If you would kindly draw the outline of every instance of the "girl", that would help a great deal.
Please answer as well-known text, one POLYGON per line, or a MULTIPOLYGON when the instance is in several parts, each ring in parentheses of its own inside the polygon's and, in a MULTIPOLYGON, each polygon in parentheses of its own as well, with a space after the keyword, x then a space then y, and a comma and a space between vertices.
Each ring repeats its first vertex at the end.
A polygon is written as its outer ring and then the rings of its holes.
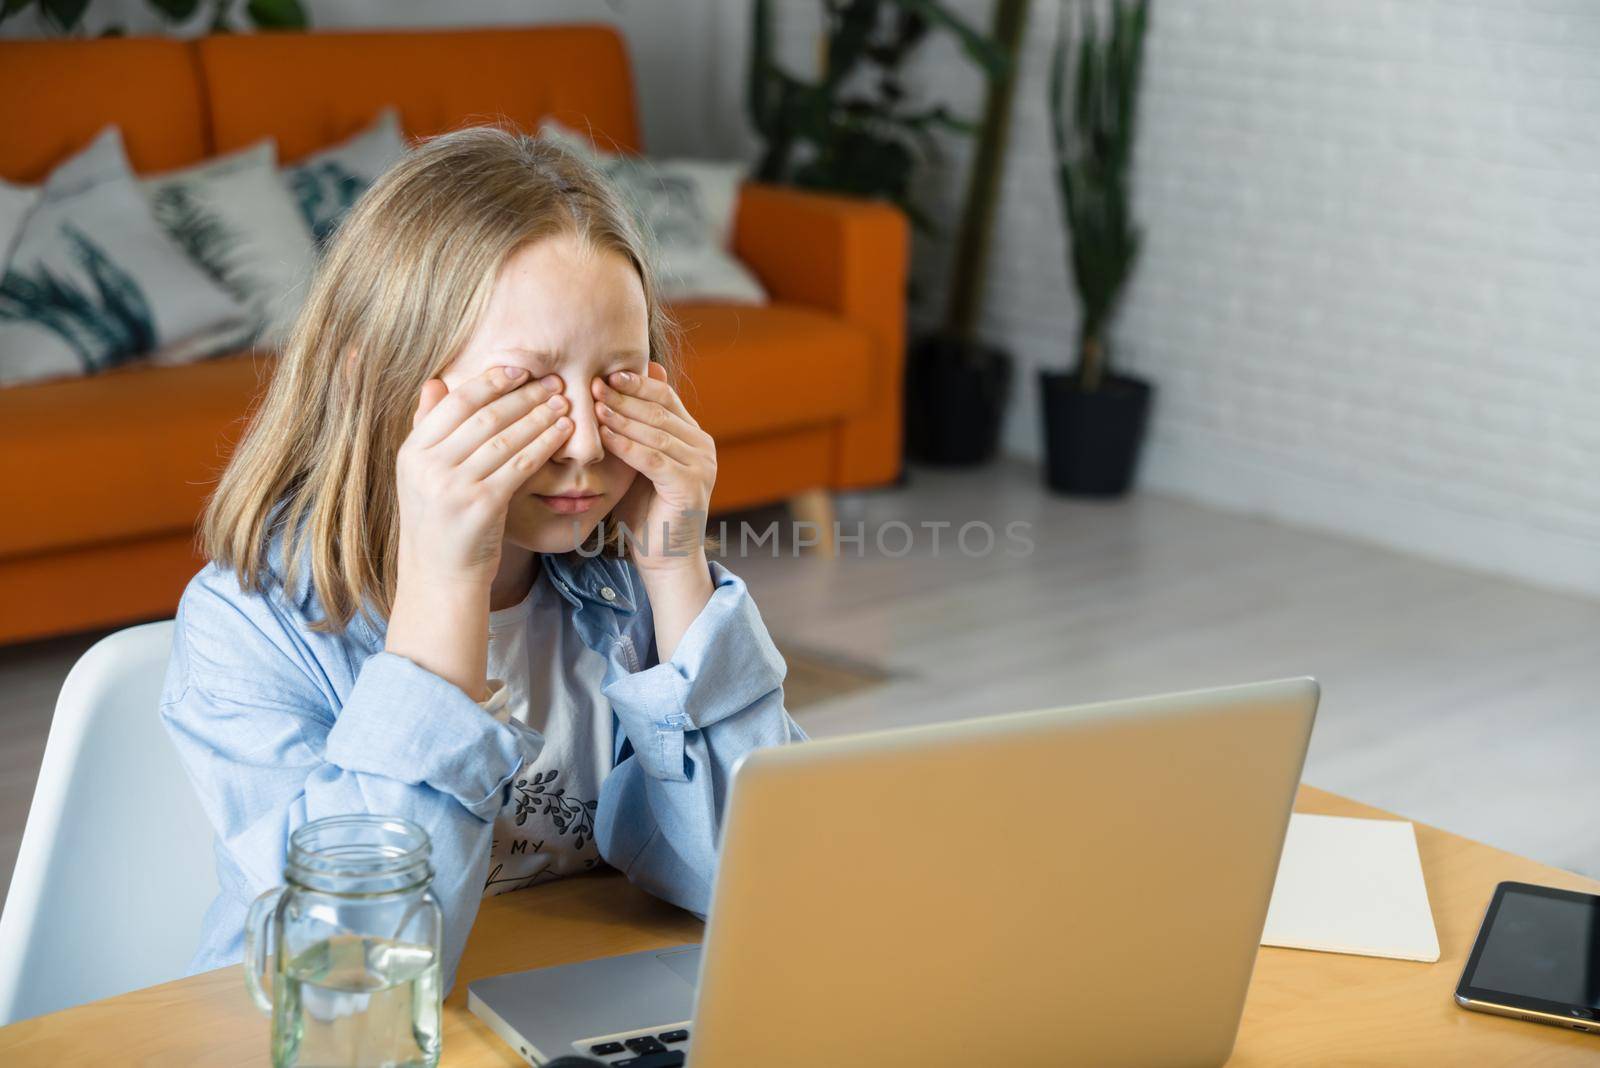
POLYGON ((784 665, 743 582, 705 554, 704 525, 716 468, 714 446, 673 390, 667 324, 638 228, 616 193, 594 169, 551 144, 489 127, 442 135, 416 150, 371 187, 336 234, 261 406, 206 507, 200 536, 211 563, 190 582, 180 604, 161 712, 215 829, 220 893, 207 914, 193 971, 240 960, 244 912, 255 895, 281 882, 289 834, 311 818, 364 812, 405 816, 428 830, 444 927, 447 989, 482 897, 610 864, 644 889, 703 916, 708 905, 719 822, 733 764, 751 749, 805 738, 783 707, 784 665))

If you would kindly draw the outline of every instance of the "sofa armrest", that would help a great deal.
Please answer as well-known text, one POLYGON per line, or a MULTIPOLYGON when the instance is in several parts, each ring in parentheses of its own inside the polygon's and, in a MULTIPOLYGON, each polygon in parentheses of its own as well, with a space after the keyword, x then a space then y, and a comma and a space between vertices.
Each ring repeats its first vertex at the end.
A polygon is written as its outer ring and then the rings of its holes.
POLYGON ((876 357, 869 378, 869 410, 843 423, 838 431, 834 489, 881 485, 899 476, 902 448, 901 429, 906 332, 909 229, 904 214, 890 204, 752 182, 742 186, 733 239, 733 253, 755 272, 775 301, 824 309, 863 329, 873 338, 876 357))

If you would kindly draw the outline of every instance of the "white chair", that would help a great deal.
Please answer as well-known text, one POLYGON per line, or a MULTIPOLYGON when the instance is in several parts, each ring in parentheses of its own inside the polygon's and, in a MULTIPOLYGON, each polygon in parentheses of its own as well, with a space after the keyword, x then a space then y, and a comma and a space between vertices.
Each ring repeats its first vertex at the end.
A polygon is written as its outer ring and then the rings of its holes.
POLYGON ((95 643, 72 668, 61 691, 0 926, 0 1025, 181 977, 197 946, 203 914, 217 890, 210 827, 159 717, 158 704, 172 639, 173 622, 165 621, 125 629, 95 643))

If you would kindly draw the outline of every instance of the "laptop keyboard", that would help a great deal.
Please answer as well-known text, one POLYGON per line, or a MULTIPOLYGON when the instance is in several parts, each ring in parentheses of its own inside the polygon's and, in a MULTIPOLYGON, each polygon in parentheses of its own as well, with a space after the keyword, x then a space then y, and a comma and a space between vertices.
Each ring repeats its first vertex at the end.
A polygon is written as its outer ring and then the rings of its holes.
POLYGON ((631 1068, 679 1068, 686 1063, 684 1050, 670 1048, 686 1043, 690 1036, 688 1029, 674 1029, 654 1035, 642 1035, 619 1042, 598 1043, 590 1048, 590 1055, 603 1059, 609 1068, 624 1066, 631 1068), (609 1059, 620 1055, 622 1059, 609 1059))

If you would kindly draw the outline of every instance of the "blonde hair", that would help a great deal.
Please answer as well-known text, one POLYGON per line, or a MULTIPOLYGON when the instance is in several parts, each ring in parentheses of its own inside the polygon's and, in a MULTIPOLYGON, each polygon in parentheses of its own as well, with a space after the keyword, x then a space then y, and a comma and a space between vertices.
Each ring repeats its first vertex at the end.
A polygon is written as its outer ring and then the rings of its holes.
MULTIPOLYGON (((615 187, 587 161, 547 140, 493 126, 475 126, 427 140, 377 180, 353 208, 332 239, 280 359, 270 386, 204 510, 199 537, 202 552, 220 566, 232 568, 244 590, 266 592, 271 538, 281 534, 286 573, 276 576, 286 589, 296 586, 305 559, 324 614, 312 628, 340 633, 358 611, 371 607, 387 620, 394 601, 400 523, 394 465, 425 381, 440 375, 466 345, 484 312, 501 266, 516 250, 546 237, 573 233, 594 247, 625 255, 639 274, 647 306, 651 360, 664 365, 675 382, 674 327, 661 304, 645 236, 615 187)), ((595 548, 621 554, 614 529, 595 548)))

